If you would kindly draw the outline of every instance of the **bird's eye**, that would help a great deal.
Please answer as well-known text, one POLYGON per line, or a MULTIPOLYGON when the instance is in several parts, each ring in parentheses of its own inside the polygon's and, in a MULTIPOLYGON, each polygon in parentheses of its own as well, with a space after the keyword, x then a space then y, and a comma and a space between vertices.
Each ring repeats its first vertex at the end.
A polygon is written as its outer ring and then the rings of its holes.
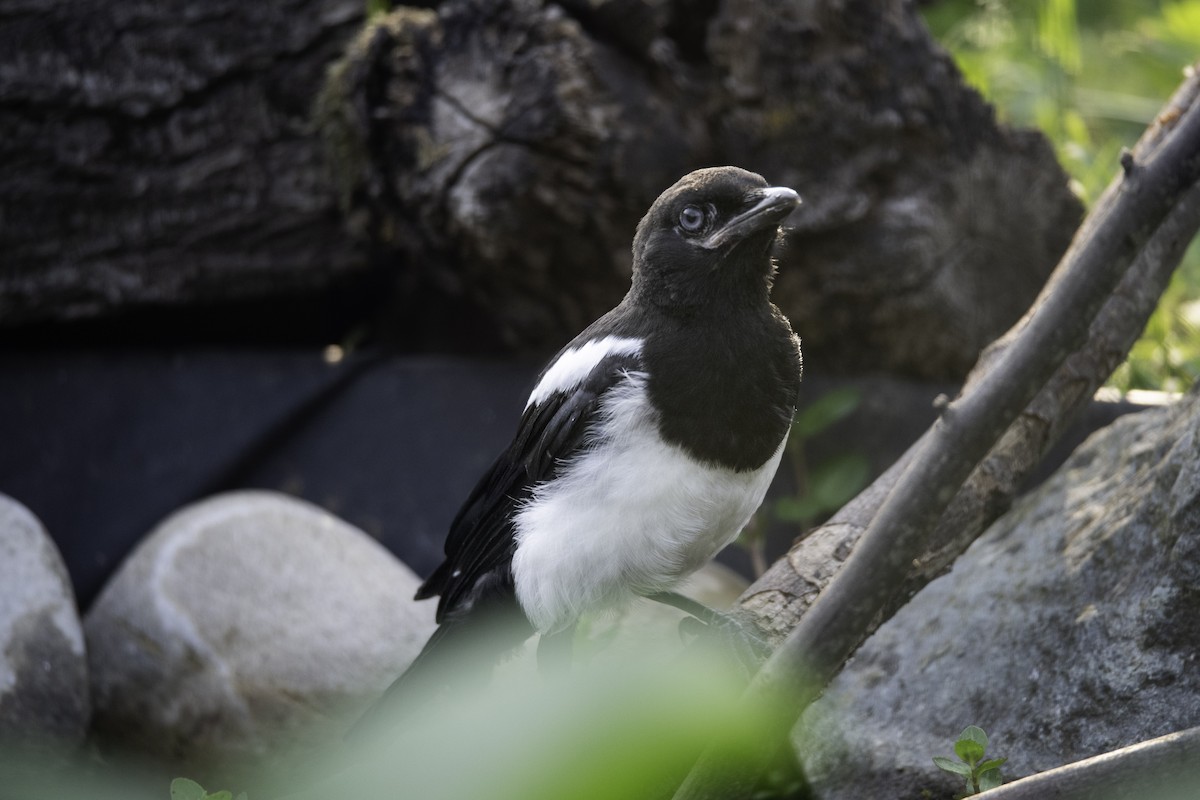
POLYGON ((703 226, 705 222, 705 213, 699 208, 692 205, 688 205, 683 208, 679 215, 679 225, 685 232, 694 233, 700 230, 703 226))

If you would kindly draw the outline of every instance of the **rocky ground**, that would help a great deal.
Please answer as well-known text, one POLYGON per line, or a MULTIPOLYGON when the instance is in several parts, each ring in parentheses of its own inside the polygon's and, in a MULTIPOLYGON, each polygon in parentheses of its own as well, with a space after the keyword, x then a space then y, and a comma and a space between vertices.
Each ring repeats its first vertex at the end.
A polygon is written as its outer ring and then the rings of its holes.
POLYGON ((968 725, 982 726, 991 737, 990 755, 1007 757, 1006 776, 1021 777, 1200 724, 1200 393, 1194 392, 1176 405, 1125 417, 1088 439, 1046 484, 1019 502, 957 561, 951 571, 927 586, 868 641, 795 732, 821 800, 872 797, 911 799, 950 796, 958 781, 930 768, 933 755, 951 755, 954 738, 968 725))

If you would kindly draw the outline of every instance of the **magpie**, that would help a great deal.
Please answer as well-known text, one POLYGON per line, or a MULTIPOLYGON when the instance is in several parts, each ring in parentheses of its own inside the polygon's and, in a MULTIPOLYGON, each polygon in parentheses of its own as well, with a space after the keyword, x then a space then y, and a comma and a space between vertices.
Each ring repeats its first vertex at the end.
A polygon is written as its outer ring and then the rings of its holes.
POLYGON ((781 222, 801 202, 793 189, 771 186, 759 175, 734 167, 700 169, 683 177, 654 202, 635 230, 631 287, 622 301, 559 351, 541 373, 527 401, 514 438, 478 482, 449 527, 444 561, 417 591, 417 600, 439 596, 434 634, 389 694, 421 672, 436 681, 446 678, 445 669, 428 669, 476 646, 505 651, 540 632, 539 663, 569 638, 583 613, 622 606, 637 596, 651 597, 699 614, 704 609, 671 591, 736 537, 760 504, 778 466, 795 411, 802 366, 799 338, 769 298, 775 268, 772 257, 781 222))

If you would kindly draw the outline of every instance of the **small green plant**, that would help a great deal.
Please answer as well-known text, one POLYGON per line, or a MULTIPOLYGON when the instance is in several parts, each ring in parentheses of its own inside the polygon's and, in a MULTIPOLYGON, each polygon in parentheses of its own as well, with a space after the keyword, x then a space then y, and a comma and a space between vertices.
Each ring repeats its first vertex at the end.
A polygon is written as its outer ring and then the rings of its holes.
POLYGON ((1001 785, 1002 777, 999 768, 1006 762, 1006 758, 984 759, 988 738, 981 728, 973 725, 967 727, 960 735, 954 745, 954 750, 959 760, 942 756, 933 757, 934 764, 945 771, 964 778, 966 790, 963 797, 975 795, 1001 785))
MULTIPOLYGON (((171 800, 234 800, 231 792, 224 790, 212 793, 208 793, 201 785, 187 778, 176 778, 171 782, 170 792, 171 800)), ((243 792, 237 796, 236 800, 247 800, 247 794, 243 792)))

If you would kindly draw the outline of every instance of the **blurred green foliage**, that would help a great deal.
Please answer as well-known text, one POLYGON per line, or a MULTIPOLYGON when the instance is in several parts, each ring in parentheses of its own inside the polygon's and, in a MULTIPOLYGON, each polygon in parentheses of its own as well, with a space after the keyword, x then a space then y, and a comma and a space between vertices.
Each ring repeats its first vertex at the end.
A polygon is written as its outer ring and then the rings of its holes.
MULTIPOLYGON (((177 778, 172 781, 170 788, 170 794, 171 800, 234 800, 231 792, 224 790, 213 793, 209 793, 199 784, 187 778, 177 778)), ((244 792, 238 795, 237 800, 249 800, 244 792)))
POLYGON ((331 797, 511 800, 615 800, 669 796, 704 749, 713 745, 733 759, 748 757, 775 744, 764 736, 763 709, 750 706, 743 700, 744 679, 722 653, 710 648, 686 648, 672 640, 649 644, 620 658, 573 664, 571 671, 550 679, 524 670, 499 668, 488 686, 459 687, 425 706, 399 714, 391 725, 380 726, 370 739, 314 768, 306 766, 312 777, 287 776, 298 792, 285 794, 291 800, 324 800, 331 797))
MULTIPOLYGON (((249 763, 171 763, 145 769, 116 751, 95 762, 52 755, 23 757, 19 775, 5 770, 6 751, 0 742, 0 798, 19 800, 361 800, 624 800, 670 796, 705 748, 714 747, 730 759, 755 759, 762 750, 779 746, 764 719, 775 711, 744 699, 746 675, 717 637, 705 637, 684 645, 677 636, 646 638, 635 633, 618 652, 572 664, 571 670, 549 677, 538 674, 531 648, 500 664, 490 679, 452 688, 408 707, 389 709, 351 742, 318 734, 250 756, 249 763), (191 777, 164 778, 166 768, 191 777), (208 788, 234 785, 235 791, 208 788)), ((796 796, 799 777, 785 771, 766 780, 752 797, 796 796)), ((496 656, 485 646, 475 657, 490 665, 496 656)))
MULTIPOLYGON (((1131 147, 1181 81, 1183 69, 1200 58, 1200 0, 943 0, 927 5, 923 14, 932 32, 953 55, 968 81, 996 106, 1000 118, 1011 124, 1037 127, 1051 139, 1079 197, 1090 206, 1117 172, 1121 148, 1131 147)), ((1118 389, 1186 390, 1200 375, 1200 248, 1194 242, 1142 337, 1109 382, 1118 389)))

